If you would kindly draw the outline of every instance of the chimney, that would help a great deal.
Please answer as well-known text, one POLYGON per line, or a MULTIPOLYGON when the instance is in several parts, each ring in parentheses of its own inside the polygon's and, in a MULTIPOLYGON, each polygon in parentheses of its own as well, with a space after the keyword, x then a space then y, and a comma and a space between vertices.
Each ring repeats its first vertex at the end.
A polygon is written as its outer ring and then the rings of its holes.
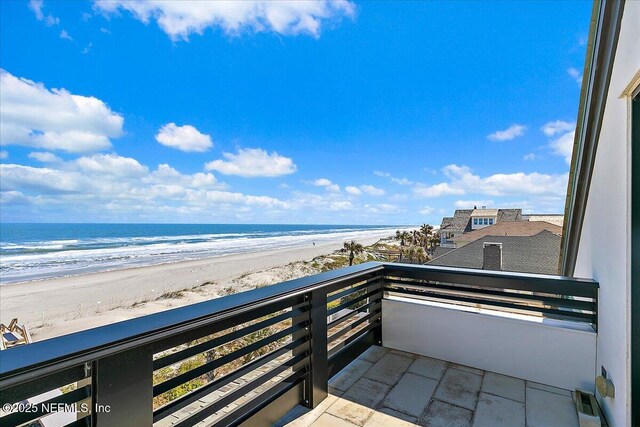
POLYGON ((497 243, 485 242, 483 245, 483 269, 488 270, 495 270, 502 271, 502 243, 497 243))
POLYGON ((486 209, 486 205, 485 207, 483 204, 482 209, 486 209))

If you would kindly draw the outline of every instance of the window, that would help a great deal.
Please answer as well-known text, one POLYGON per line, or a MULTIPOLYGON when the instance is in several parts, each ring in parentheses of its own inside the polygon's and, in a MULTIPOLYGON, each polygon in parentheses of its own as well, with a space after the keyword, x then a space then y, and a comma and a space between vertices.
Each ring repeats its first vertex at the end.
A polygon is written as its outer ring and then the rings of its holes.
POLYGON ((488 220, 488 218, 484 218, 484 225, 488 225, 489 218, 488 220))
POLYGON ((473 221, 473 225, 478 225, 477 222, 477 218, 474 218, 473 221))
POLYGON ((493 225, 494 224, 494 220, 495 219, 491 218, 489 220, 489 225, 493 225))

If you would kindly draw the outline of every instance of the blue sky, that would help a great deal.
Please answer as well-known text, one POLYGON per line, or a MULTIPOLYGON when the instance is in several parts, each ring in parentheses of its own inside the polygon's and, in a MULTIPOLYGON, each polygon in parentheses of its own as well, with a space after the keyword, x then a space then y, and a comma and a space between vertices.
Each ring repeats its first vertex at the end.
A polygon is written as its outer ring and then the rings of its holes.
POLYGON ((1 130, 2 194, 1 221, 83 222, 326 223, 396 224, 437 223, 458 206, 522 207, 525 212, 562 212, 591 8, 590 2, 280 2, 245 1, 236 3, 172 2, 45 2, 0 2, 1 130))

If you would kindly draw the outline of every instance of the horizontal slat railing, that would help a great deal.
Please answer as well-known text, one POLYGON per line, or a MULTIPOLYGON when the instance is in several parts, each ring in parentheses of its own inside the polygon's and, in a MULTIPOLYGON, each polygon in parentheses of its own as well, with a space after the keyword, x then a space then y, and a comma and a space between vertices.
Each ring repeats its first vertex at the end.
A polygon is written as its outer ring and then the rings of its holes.
POLYGON ((597 304, 598 286, 596 282, 590 280, 553 276, 480 270, 471 270, 446 267, 425 266, 421 268, 404 265, 394 265, 385 270, 385 292, 395 295, 400 295, 440 302, 464 305, 476 308, 483 308, 592 324, 595 331, 597 324, 597 304))
POLYGON ((308 277, 7 350, 0 352, 0 403, 22 403, 37 400, 46 402, 31 413, 12 411, 0 414, 0 426, 17 426, 56 412, 55 404, 66 405, 67 425, 105 426, 192 425, 203 421, 208 425, 267 425, 299 402, 313 408, 327 395, 328 379, 353 360, 370 345, 382 343, 382 305, 385 297, 394 295, 449 303, 484 307, 595 324, 597 319, 597 282, 560 277, 399 264, 368 263, 308 277), (78 411, 80 403, 89 410, 78 411))

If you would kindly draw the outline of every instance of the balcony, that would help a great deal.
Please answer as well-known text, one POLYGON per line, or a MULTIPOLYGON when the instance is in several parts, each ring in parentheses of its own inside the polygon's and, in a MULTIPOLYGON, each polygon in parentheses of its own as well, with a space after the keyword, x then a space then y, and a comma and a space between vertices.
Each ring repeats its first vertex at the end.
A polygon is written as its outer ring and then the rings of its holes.
POLYGON ((324 426, 434 426, 525 426, 577 426, 576 410, 570 391, 436 359, 373 345, 329 381, 329 396, 317 407, 311 410, 300 405, 282 418, 276 425, 289 427, 324 426))
POLYGON ((43 425, 98 426, 285 425, 322 425, 324 421, 352 425, 391 425, 406 421, 418 423, 459 415, 462 425, 482 425, 481 421, 498 419, 510 426, 509 417, 525 415, 529 426, 544 425, 552 409, 542 413, 539 408, 559 408, 553 426, 576 425, 575 413, 567 409, 571 403, 569 390, 577 388, 593 389, 598 283, 573 278, 399 264, 369 263, 308 277, 3 351, 0 355, 0 404, 22 403, 28 411, 5 410, 0 417, 2 426, 20 426, 40 419, 43 425))

